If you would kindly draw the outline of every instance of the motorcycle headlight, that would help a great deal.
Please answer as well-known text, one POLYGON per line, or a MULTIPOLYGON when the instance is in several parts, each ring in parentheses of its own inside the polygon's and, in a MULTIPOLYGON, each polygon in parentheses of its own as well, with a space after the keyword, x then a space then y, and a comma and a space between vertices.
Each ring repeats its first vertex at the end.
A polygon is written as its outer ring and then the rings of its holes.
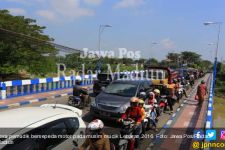
POLYGON ((96 107, 97 106, 94 98, 91 102, 91 106, 94 107, 96 107))

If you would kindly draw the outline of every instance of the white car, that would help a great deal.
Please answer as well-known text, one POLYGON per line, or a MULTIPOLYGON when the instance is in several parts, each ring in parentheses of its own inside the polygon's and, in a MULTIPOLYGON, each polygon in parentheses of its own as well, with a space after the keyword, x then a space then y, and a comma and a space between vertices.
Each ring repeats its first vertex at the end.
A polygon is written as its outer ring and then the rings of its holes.
POLYGON ((0 149, 5 150, 47 150, 51 149, 58 150, 70 150, 75 149, 84 142, 84 138, 79 138, 80 136, 84 137, 86 126, 84 122, 81 117, 82 111, 79 109, 69 106, 58 104, 45 104, 39 107, 27 107, 15 109, 7 110, 0 113, 0 149), (30 138, 24 138, 28 136, 30 138))

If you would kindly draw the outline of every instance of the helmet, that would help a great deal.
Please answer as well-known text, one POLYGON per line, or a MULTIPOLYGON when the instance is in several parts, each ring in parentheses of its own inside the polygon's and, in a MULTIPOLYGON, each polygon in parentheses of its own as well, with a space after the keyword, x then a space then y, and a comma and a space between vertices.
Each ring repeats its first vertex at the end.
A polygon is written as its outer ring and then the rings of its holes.
POLYGON ((155 89, 154 92, 158 94, 160 94, 160 90, 159 89, 155 89))
POLYGON ((146 92, 140 92, 140 96, 141 98, 145 98, 146 96, 146 92))
POLYGON ((140 100, 136 97, 132 97, 130 100, 130 102, 134 103, 138 103, 139 101, 140 100))
POLYGON ((145 102, 143 100, 139 100, 139 104, 144 104, 145 102))
POLYGON ((100 120, 98 119, 96 119, 92 121, 88 124, 88 129, 92 131, 96 130, 100 130, 104 127, 104 123, 100 120))
POLYGON ((203 80, 202 79, 201 84, 205 84, 205 81, 203 80))
POLYGON ((149 92, 149 95, 154 95, 154 93, 153 92, 149 92))
POLYGON ((177 79, 174 79, 173 82, 176 83, 177 81, 177 79))

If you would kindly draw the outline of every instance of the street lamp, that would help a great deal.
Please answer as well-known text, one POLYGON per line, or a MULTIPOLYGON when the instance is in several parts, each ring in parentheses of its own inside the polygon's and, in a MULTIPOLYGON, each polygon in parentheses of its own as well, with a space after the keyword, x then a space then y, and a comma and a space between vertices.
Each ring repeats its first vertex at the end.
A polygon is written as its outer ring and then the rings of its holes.
POLYGON ((217 25, 218 25, 218 33, 217 38, 216 49, 215 60, 213 70, 213 84, 212 88, 214 89, 215 87, 215 83, 217 71, 216 67, 217 69, 217 63, 218 51, 220 36, 220 29, 222 22, 205 22, 204 25, 214 25, 212 24, 217 25))
POLYGON ((113 27, 110 25, 100 25, 99 28, 99 33, 98 36, 99 34, 98 38, 99 40, 98 47, 99 51, 99 55, 100 57, 101 45, 101 35, 104 29, 108 27, 113 27))
MULTIPOLYGON (((213 51, 210 47, 211 50, 209 50, 209 53, 211 57, 210 56, 210 61, 214 62, 213 61, 213 51)), ((208 43, 209 47, 210 46, 216 45, 213 43, 208 43)))
POLYGON ((218 51, 220 36, 220 27, 222 23, 223 22, 205 22, 204 25, 210 25, 215 24, 213 25, 218 25, 218 33, 217 38, 216 51, 215 57, 217 60, 218 55, 218 51))

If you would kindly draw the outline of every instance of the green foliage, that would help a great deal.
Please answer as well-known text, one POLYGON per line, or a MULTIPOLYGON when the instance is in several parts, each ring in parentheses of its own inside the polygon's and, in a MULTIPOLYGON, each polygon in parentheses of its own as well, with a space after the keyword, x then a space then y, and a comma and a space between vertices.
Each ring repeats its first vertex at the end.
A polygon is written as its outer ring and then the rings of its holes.
POLYGON ((54 40, 48 36, 43 34, 44 27, 37 25, 35 20, 28 18, 23 17, 25 16, 11 16, 7 10, 0 10, 0 28, 2 28, 11 31, 9 32, 0 30, 0 75, 2 76, 4 75, 17 74, 19 70, 24 69, 31 73, 38 74, 44 74, 50 72, 55 71, 55 59, 56 49, 50 45, 45 43, 45 42, 54 40), (42 40, 43 42, 38 41, 28 37, 21 35, 22 34, 42 40), (42 56, 47 53, 50 56, 42 56), (19 33, 20 35, 16 34, 19 33))
POLYGON ((181 53, 182 59, 182 61, 188 63, 188 64, 197 63, 201 61, 200 58, 202 56, 194 52, 190 51, 185 51, 181 53))

